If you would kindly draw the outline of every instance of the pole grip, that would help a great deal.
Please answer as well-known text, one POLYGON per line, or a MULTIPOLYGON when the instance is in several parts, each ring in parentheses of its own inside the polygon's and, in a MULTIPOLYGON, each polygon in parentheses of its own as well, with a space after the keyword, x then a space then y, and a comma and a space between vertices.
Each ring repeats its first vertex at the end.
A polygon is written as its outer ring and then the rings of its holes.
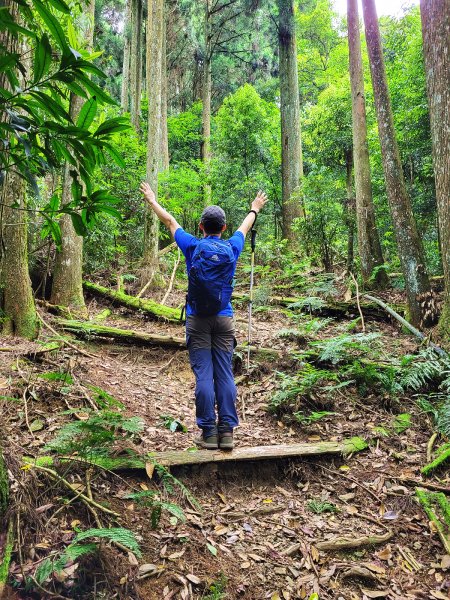
POLYGON ((251 250, 253 254, 255 252, 256 242, 256 238, 257 230, 253 228, 252 227, 251 234, 251 250))

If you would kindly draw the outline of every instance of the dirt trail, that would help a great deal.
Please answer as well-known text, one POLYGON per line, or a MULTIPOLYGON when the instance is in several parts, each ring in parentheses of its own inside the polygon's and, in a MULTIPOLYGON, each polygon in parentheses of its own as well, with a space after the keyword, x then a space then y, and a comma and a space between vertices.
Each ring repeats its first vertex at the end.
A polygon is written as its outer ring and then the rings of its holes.
MULTIPOLYGON (((140 599, 197 599, 310 599, 315 591, 320 599, 357 600, 382 597, 399 600, 449 597, 448 559, 414 498, 413 480, 419 480, 430 432, 412 399, 395 406, 386 398, 369 395, 362 399, 351 387, 344 388, 327 408, 334 413, 315 423, 303 426, 282 423, 266 409, 278 385, 277 370, 289 367, 289 359, 282 359, 285 364, 261 364, 239 386, 238 403, 241 421, 236 437, 238 445, 255 445, 341 439, 357 435, 370 439, 376 426, 389 426, 396 413, 411 412, 413 425, 401 434, 378 438, 367 450, 349 458, 272 461, 235 465, 209 465, 173 471, 200 503, 201 510, 177 496, 187 515, 186 524, 164 513, 159 528, 151 529, 148 512, 122 497, 132 490, 152 488, 155 484, 144 474, 130 474, 107 483, 108 497, 130 528, 139 534, 144 555, 140 563, 149 563, 152 576, 138 584, 140 599), (391 540, 378 546, 365 546, 351 551, 319 552, 314 543, 332 538, 384 535, 387 530, 394 532, 391 540)), ((86 346, 98 356, 92 360, 84 356, 66 358, 78 379, 106 390, 125 405, 128 414, 144 417, 145 425, 138 452, 191 448, 198 433, 194 419, 194 381, 185 351, 138 348, 90 343, 86 346), (162 415, 178 418, 187 428, 187 432, 171 432, 162 424, 162 415)), ((293 324, 283 312, 272 308, 270 312, 255 313, 253 338, 256 344, 293 351, 300 344, 279 336, 281 330, 293 324)), ((53 405, 52 412, 32 401, 28 407, 30 420, 39 415, 45 426, 28 440, 23 416, 10 415, 9 423, 19 427, 23 440, 38 450, 61 422, 63 405, 53 405)), ((400 334, 395 326, 368 323, 369 330, 382 332, 385 355, 398 355, 415 349, 415 341, 400 334)), ((181 326, 151 322, 119 311, 105 323, 161 333, 181 333, 181 326)), ((246 339, 246 311, 236 311, 237 339, 246 339)), ((115 576, 123 582, 130 567, 126 559, 114 562, 115 576)), ((344 329, 343 323, 333 323, 320 335, 331 336, 344 329)), ((173 501, 173 497, 161 492, 166 500, 173 501)))

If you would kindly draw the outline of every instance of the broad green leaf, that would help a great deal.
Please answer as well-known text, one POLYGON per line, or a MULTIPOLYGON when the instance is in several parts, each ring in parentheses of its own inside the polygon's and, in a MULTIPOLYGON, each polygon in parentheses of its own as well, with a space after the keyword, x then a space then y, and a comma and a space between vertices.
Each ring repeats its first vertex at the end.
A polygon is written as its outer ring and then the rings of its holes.
POLYGON ((52 51, 49 40, 47 34, 44 34, 41 39, 38 40, 35 50, 34 59, 34 69, 33 67, 34 75, 33 82, 34 84, 41 81, 47 73, 50 67, 52 59, 52 51))
POLYGON ((48 0, 57 10, 66 14, 71 14, 71 11, 69 7, 64 1, 65 0, 48 0))
POLYGON ((81 217, 78 213, 70 213, 70 214, 72 221, 73 226, 77 235, 81 236, 85 236, 87 233, 87 228, 83 221, 81 217))
POLYGON ((109 135, 116 132, 125 131, 130 129, 130 125, 127 119, 123 117, 116 117, 107 120, 98 127, 94 134, 95 136, 104 135, 109 135))
POLYGON ((83 129, 88 129, 95 117, 97 110, 97 101, 95 95, 88 100, 84 103, 79 114, 76 125, 83 129))
POLYGON ((73 25, 73 24, 72 20, 69 20, 67 24, 67 34, 69 43, 71 47, 76 48, 79 44, 79 43, 76 31, 73 25))
POLYGON ((33 4, 41 18, 42 18, 47 27, 64 54, 66 54, 70 52, 64 32, 58 20, 44 5, 40 0, 32 0, 33 4))

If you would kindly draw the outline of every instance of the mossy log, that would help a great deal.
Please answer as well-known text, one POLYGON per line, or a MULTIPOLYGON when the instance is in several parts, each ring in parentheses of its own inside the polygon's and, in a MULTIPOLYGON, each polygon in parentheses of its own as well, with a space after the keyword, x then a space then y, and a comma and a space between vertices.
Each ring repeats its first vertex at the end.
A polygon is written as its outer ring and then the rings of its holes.
POLYGON ((180 322, 181 310, 161 305, 149 299, 136 298, 127 294, 122 291, 118 291, 96 284, 84 280, 83 285, 84 289, 93 295, 108 299, 114 303, 132 310, 140 311, 154 319, 158 319, 173 322, 180 322))
MULTIPOLYGON (((72 333, 80 338, 88 339, 94 337, 99 341, 107 339, 112 339, 119 343, 126 343, 145 346, 159 346, 182 349, 186 349, 186 342, 184 337, 154 334, 133 330, 115 328, 102 325, 91 322, 59 319, 56 323, 66 331, 72 333)), ((281 356, 281 351, 275 349, 250 346, 251 353, 264 357, 272 358, 281 356)), ((236 346, 236 351, 242 351, 247 350, 247 345, 236 346)))
MULTIPOLYGON (((356 301, 347 301, 324 302, 316 305, 313 303, 309 304, 306 298, 273 296, 269 300, 269 304, 287 307, 294 305, 293 310, 305 313, 336 318, 354 318, 359 316, 358 306, 356 301)), ((374 302, 360 302, 361 309, 366 317, 381 321, 385 321, 389 318, 384 310, 374 302)), ((239 302, 248 302, 249 296, 245 294, 233 294, 233 299, 239 302)), ((395 305, 395 309, 400 315, 405 313, 405 305, 395 305)))
POLYGON ((436 455, 435 459, 426 465, 421 469, 422 474, 428 475, 432 472, 438 468, 443 465, 443 463, 448 461, 450 457, 450 443, 446 443, 437 448, 436 455))
POLYGON ((167 467, 173 466, 194 465, 210 463, 241 461, 249 461, 277 459, 328 454, 346 455, 360 451, 367 447, 367 443, 360 438, 351 438, 340 442, 330 442, 326 441, 314 443, 302 443, 298 444, 249 447, 239 447, 230 452, 205 450, 172 450, 150 453, 145 456, 94 457, 88 460, 77 457, 59 457, 55 460, 50 456, 43 456, 35 459, 24 457, 24 463, 32 467, 33 463, 41 467, 50 467, 57 463, 67 462, 83 463, 89 465, 94 465, 110 471, 123 470, 138 470, 145 469, 149 462, 167 467))
POLYGON ((440 492, 429 492, 420 488, 416 488, 416 496, 428 517, 435 527, 441 540, 446 552, 450 555, 450 505, 444 493, 440 492))

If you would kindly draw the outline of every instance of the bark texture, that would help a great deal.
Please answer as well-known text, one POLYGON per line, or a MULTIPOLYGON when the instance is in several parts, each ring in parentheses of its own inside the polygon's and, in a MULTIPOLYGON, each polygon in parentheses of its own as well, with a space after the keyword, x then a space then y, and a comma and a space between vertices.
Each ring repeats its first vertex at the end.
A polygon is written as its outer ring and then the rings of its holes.
POLYGON ((283 236, 292 243, 296 238, 292 225, 295 218, 303 216, 303 211, 299 187, 300 179, 303 174, 300 117, 300 108, 297 63, 297 54, 293 0, 278 0, 279 14, 279 64, 280 86, 281 118, 282 172, 282 196, 283 236))
POLYGON ((444 335, 450 336, 450 0, 421 0, 421 10, 423 43, 428 100, 429 105, 431 129, 433 160, 435 176, 437 208, 445 287, 443 308, 440 321, 440 326, 444 335))
POLYGON ((162 69, 161 100, 161 135, 160 162, 161 170, 164 171, 169 168, 169 157, 168 134, 167 122, 168 110, 168 85, 167 62, 167 19, 164 17, 163 28, 162 62, 161 71, 162 69))
MULTIPOLYGON (((147 73, 148 109, 147 165, 147 180, 158 199, 158 175, 160 160, 161 112, 162 62, 164 6, 164 0, 151 0, 149 4, 147 24, 146 73, 147 73)), ((150 280, 156 271, 158 262, 159 222, 154 212, 147 208, 145 227, 144 242, 144 249, 142 265, 145 270, 145 277, 150 280)))
POLYGON ((418 233, 409 197, 406 188, 394 126, 390 99, 387 83, 377 15, 374 0, 362 0, 367 44, 377 117, 386 187, 396 238, 400 261, 405 279, 405 285, 411 322, 418 327, 433 320, 434 314, 429 314, 427 306, 432 302, 429 297, 431 293, 425 262, 421 238, 418 233))
POLYGON ((131 38, 131 6, 132 0, 127 0, 126 7, 124 29, 124 44, 123 63, 122 76, 121 99, 121 106, 125 113, 129 111, 129 98, 130 76, 130 60, 131 38))
MULTIPOLYGON (((62 242, 61 250, 56 253, 51 298, 50 303, 67 307, 75 314, 79 316, 86 316, 87 312, 83 294, 82 276, 83 260, 83 238, 75 232, 70 215, 62 215, 60 222, 62 242)), ((92 49, 93 41, 95 5, 95 0, 90 0, 85 12, 79 19, 79 25, 82 30, 87 49, 92 49)), ((72 180, 70 173, 71 166, 66 162, 63 175, 62 188, 62 205, 68 204, 71 200, 71 186, 72 180)), ((71 93, 70 100, 70 114, 72 119, 75 123, 85 100, 75 94, 71 93)))
POLYGON ((382 269, 378 270, 372 281, 370 281, 375 268, 384 264, 375 218, 375 211, 373 201, 368 146, 364 85, 357 0, 347 0, 347 15, 350 75, 352 100, 353 142, 353 154, 356 200, 356 213, 358 244, 362 276, 365 286, 380 289, 388 286, 388 278, 386 272, 382 269))
POLYGON ((141 0, 131 0, 131 34, 130 57, 130 88, 131 100, 130 104, 131 122, 135 130, 139 133, 141 105, 142 64, 142 14, 143 8, 141 0))
MULTIPOLYGON (((1 201, 0 214, 1 245, 0 250, 0 277, 3 294, 3 310, 5 314, 4 327, 4 333, 34 339, 38 333, 38 322, 28 270, 27 237, 27 221, 25 207, 25 199, 26 185, 24 179, 12 169, 6 176, 0 189, 0 197, 1 201)), ((0 45, 10 52, 21 52, 19 39, 6 31, 0 31, 0 45)), ((1 4, 8 9, 14 21, 21 21, 17 2, 6 1, 1 4)), ((3 88, 10 89, 8 80, 0 75, 0 83, 3 88)), ((4 121, 8 118, 5 112, 0 112, 0 121, 4 121)))
POLYGON ((203 132, 202 149, 202 158, 205 170, 204 202, 206 206, 211 204, 211 195, 210 174, 211 152, 210 142, 211 132, 211 103, 212 81, 211 67, 212 55, 212 35, 210 7, 210 0, 204 0, 205 9, 204 26, 204 39, 205 51, 203 63, 203 77, 202 100, 202 128, 203 132))

